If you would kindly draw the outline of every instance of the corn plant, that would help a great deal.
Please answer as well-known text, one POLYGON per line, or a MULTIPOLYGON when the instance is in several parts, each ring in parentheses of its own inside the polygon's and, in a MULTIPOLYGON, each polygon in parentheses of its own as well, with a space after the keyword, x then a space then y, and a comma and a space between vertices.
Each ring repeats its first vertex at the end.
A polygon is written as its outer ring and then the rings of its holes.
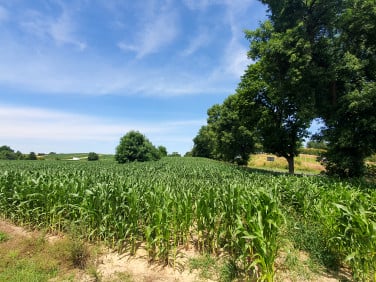
POLYGON ((372 184, 342 182, 322 177, 299 177, 264 174, 205 159, 195 158, 167 158, 155 162, 120 165, 110 162, 72 162, 56 161, 32 162, 22 161, 0 161, 0 215, 21 224, 44 229, 54 232, 67 232, 74 226, 82 239, 105 242, 120 252, 127 251, 134 254, 141 245, 148 251, 149 259, 173 266, 181 250, 196 246, 198 251, 207 254, 228 256, 237 268, 249 279, 257 278, 262 281, 272 281, 274 277, 275 260, 278 253, 280 230, 286 228, 285 217, 300 221, 319 226, 321 235, 328 240, 328 246, 337 253, 342 263, 351 266, 355 279, 364 280, 375 275, 375 252, 376 193, 372 184))

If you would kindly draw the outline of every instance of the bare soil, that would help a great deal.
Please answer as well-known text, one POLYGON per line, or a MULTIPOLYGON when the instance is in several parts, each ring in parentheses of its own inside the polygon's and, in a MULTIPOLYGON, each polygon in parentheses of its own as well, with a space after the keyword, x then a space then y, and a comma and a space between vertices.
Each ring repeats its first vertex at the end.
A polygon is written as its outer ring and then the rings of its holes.
MULTIPOLYGON (((136 255, 131 256, 128 254, 119 254, 108 248, 94 246, 90 247, 97 250, 92 258, 92 265, 82 270, 73 267, 69 262, 63 261, 56 262, 59 267, 58 275, 49 281, 94 281, 113 282, 117 281, 140 282, 148 282, 161 281, 172 282, 179 281, 184 282, 207 281, 215 281, 201 278, 197 270, 188 270, 188 259, 199 255, 192 249, 183 252, 177 262, 179 267, 164 266, 156 263, 151 263, 148 261, 147 254, 142 247, 137 251, 136 255)), ((43 248, 52 249, 58 244, 66 239, 64 235, 58 235, 44 234, 39 231, 31 231, 0 219, 0 231, 6 234, 9 239, 0 243, 1 252, 14 250, 22 246, 31 246, 30 242, 37 240, 43 236, 46 242, 43 248)), ((308 275, 301 275, 298 273, 292 273, 291 270, 284 267, 284 263, 286 256, 282 253, 276 262, 277 268, 276 281, 321 281, 325 282, 344 281, 348 281, 349 275, 344 274, 340 277, 332 275, 323 271, 314 274, 308 267, 303 271, 307 271, 308 275)), ((21 251, 31 258, 37 255, 35 252, 40 252, 43 256, 49 256, 52 252, 46 252, 43 250, 30 247, 29 249, 23 247, 21 251)), ((299 259, 304 265, 308 258, 307 254, 301 253, 299 259)), ((56 256, 51 258, 51 261, 56 260, 56 256)), ((44 258, 49 261, 49 257, 44 258)))

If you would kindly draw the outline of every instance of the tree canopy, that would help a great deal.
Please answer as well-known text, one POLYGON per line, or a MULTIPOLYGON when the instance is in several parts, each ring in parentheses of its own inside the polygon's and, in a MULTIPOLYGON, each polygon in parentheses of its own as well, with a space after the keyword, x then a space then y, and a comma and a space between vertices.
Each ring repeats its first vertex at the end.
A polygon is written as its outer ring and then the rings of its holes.
POLYGON ((93 152, 89 152, 88 155, 88 161, 95 161, 99 160, 99 155, 97 153, 93 152))
POLYGON ((148 161, 157 160, 161 158, 160 152, 144 135, 137 131, 130 131, 120 139, 120 142, 116 149, 115 158, 118 163, 124 163, 137 161, 141 162, 148 161))
POLYGON ((245 126, 239 111, 240 102, 237 95, 231 95, 226 99, 222 105, 213 105, 208 111, 208 125, 201 128, 194 140, 194 146, 192 151, 192 155, 195 156, 211 158, 223 160, 239 164, 247 164, 250 153, 254 151, 255 143, 253 137, 253 133, 245 126))
POLYGON ((253 60, 242 77, 235 94, 226 99, 222 105, 214 105, 208 112, 208 125, 202 128, 194 141, 193 155, 198 152, 205 156, 230 160, 234 155, 242 152, 241 147, 248 149, 243 151, 249 153, 256 142, 262 144, 264 151, 285 157, 289 164, 289 172, 294 173, 294 157, 298 154, 298 150, 307 134, 311 121, 319 117, 324 123, 324 130, 320 133, 327 146, 327 173, 343 176, 359 176, 363 173, 364 159, 375 151, 376 141, 376 113, 375 109, 376 93, 376 6, 374 0, 261 0, 267 7, 269 16, 256 30, 244 32, 250 43, 249 58, 253 60))
POLYGON ((16 151, 16 153, 10 146, 4 145, 0 147, 0 159, 7 160, 17 160, 24 159, 25 157, 20 151, 16 151))

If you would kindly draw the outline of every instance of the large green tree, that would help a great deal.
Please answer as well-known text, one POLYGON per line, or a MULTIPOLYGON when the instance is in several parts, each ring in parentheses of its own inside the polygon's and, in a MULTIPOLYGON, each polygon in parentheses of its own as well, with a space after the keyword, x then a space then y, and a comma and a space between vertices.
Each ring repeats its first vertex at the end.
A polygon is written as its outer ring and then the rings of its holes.
POLYGON ((158 146, 157 148, 161 157, 166 157, 168 154, 166 147, 162 146, 158 146))
POLYGON ((257 30, 245 32, 251 43, 249 56, 256 61, 255 65, 250 65, 240 84, 240 92, 250 97, 252 109, 260 114, 260 119, 256 124, 264 149, 287 158, 291 173, 291 159, 295 155, 296 147, 304 136, 310 120, 319 116, 324 121, 326 128, 323 134, 328 143, 328 171, 343 176, 360 176, 363 171, 364 158, 375 150, 375 84, 376 57, 375 53, 376 21, 376 6, 374 0, 261 0, 268 6, 269 18, 257 30))
POLYGON ((365 158, 375 152, 376 148, 376 60, 376 4, 374 0, 346 0, 343 11, 338 18, 335 60, 333 67, 335 76, 332 89, 332 104, 321 114, 327 125, 324 135, 328 141, 328 151, 327 155, 328 163, 327 169, 329 173, 349 177, 361 176, 365 172, 364 162, 365 158))
POLYGON ((215 134, 211 129, 209 125, 206 125, 201 127, 198 133, 194 139, 193 138, 194 145, 192 151, 192 156, 195 157, 215 158, 215 142, 216 144, 215 134))
POLYGON ((93 152, 89 152, 88 155, 87 159, 89 160, 87 161, 98 161, 99 159, 99 155, 97 153, 93 152))
POLYGON ((194 139, 194 146, 192 152, 193 156, 207 157, 231 162, 235 162, 240 165, 247 164, 250 153, 254 152, 255 144, 253 132, 247 128, 242 120, 242 116, 239 112, 240 107, 238 95, 231 95, 226 99, 222 105, 217 104, 208 109, 208 114, 207 125, 202 127, 197 135, 194 139))
POLYGON ((287 160, 290 173, 294 173, 294 157, 298 155, 298 150, 301 145, 303 138, 307 136, 310 123, 314 116, 314 93, 311 82, 306 76, 310 71, 310 63, 311 57, 309 45, 309 41, 301 37, 301 30, 300 26, 279 31, 280 27, 269 19, 254 31, 247 31, 246 36, 251 41, 249 57, 257 62, 250 65, 242 78, 237 92, 246 103, 242 103, 246 108, 242 112, 251 116, 249 126, 253 126, 258 134, 259 139, 265 151, 283 157, 287 160))
POLYGON ((14 160, 17 159, 17 155, 15 154, 14 150, 10 147, 6 145, 4 145, 0 147, 0 159, 10 160, 14 160))
POLYGON ((148 161, 157 160, 161 158, 160 152, 158 150, 144 135, 137 131, 130 131, 120 139, 120 142, 116 149, 115 158, 118 163, 124 163, 137 161, 141 162, 148 161))
POLYGON ((214 157, 228 159, 226 154, 233 155, 230 149, 238 148, 246 140, 257 138, 265 151, 285 157, 288 161, 290 174, 294 172, 294 158, 297 154, 311 121, 316 118, 321 118, 325 125, 321 133, 328 147, 327 156, 327 172, 343 176, 361 176, 364 170, 364 159, 376 150, 376 113, 375 109, 376 93, 376 9, 375 0, 259 0, 267 6, 269 15, 267 20, 255 31, 246 31, 246 36, 250 41, 249 57, 256 63, 250 65, 242 78, 235 95, 227 101, 210 109, 207 128, 201 132, 201 141, 214 140, 213 145, 206 146, 214 157), (244 139, 238 136, 239 131, 244 139))
POLYGON ((235 162, 240 165, 248 164, 249 155, 255 150, 255 140, 253 131, 246 127, 243 118, 244 116, 239 112, 242 106, 238 95, 234 94, 229 96, 220 106, 216 105, 208 110, 208 122, 216 136, 215 149, 216 154, 219 159, 231 162, 235 162))

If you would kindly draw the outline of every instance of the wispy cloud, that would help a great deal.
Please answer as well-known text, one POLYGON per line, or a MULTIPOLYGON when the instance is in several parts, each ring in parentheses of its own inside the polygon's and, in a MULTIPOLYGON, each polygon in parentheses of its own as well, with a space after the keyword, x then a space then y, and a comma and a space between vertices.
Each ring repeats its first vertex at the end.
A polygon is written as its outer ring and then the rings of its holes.
POLYGON ((88 55, 83 53, 77 58, 73 56, 62 57, 58 52, 52 51, 33 52, 25 46, 4 38, 0 40, 2 47, 0 54, 0 84, 15 88, 26 90, 31 93, 46 93, 50 95, 60 94, 100 95, 109 94, 155 96, 161 97, 204 94, 219 94, 229 92, 228 86, 224 86, 226 81, 223 77, 218 77, 214 80, 210 80, 207 75, 177 66, 153 68, 145 68, 136 64, 125 64, 114 66, 102 58, 88 55))
MULTIPOLYGON (((251 63, 247 58, 247 47, 244 43, 244 31, 247 27, 250 13, 249 12, 256 0, 206 0, 200 1, 188 0, 184 0, 185 5, 192 10, 198 10, 206 13, 210 10, 210 6, 218 5, 224 7, 224 16, 222 20, 223 29, 228 28, 230 29, 230 34, 229 39, 224 47, 224 51, 222 54, 220 62, 217 68, 213 70, 210 76, 214 81, 221 77, 230 75, 234 78, 239 78, 244 72, 247 65, 251 63)), ((204 42, 204 37, 197 37, 185 51, 188 54, 194 53, 191 50, 195 51, 198 46, 204 42)))
POLYGON ((223 2, 223 0, 203 0, 199 1, 195 0, 183 0, 184 3, 189 9, 194 10, 203 10, 207 9, 210 5, 219 4, 223 2))
POLYGON ((9 16, 7 9, 3 8, 5 7, 0 6, 0 23, 3 22, 7 21, 9 16))
MULTIPOLYGON (((120 137, 130 130, 137 130, 144 134, 154 142, 161 144, 168 144, 173 145, 174 140, 179 138, 189 143, 191 139, 187 140, 186 130, 193 127, 193 131, 205 122, 201 120, 192 120, 170 121, 156 122, 125 120, 121 122, 103 119, 87 115, 63 112, 40 108, 24 107, 20 107, 5 105, 0 105, 0 118, 1 122, 0 131, 0 139, 4 142, 8 140, 13 144, 17 144, 20 139, 23 148, 17 148, 26 151, 37 151, 39 142, 45 144, 44 151, 55 151, 60 149, 55 147, 55 143, 62 147, 74 148, 75 143, 77 146, 75 152, 80 151, 82 144, 97 144, 103 142, 108 147, 104 147, 102 152, 112 153, 116 145, 120 137)), ((83 150, 85 151, 90 150, 90 147, 83 150)), ((187 149, 191 144, 186 144, 187 149)))
POLYGON ((21 29, 15 30, 8 24, 0 37, 0 85, 13 89, 36 93, 67 95, 104 95, 109 94, 155 96, 164 97, 190 95, 223 95, 231 93, 236 85, 237 81, 249 62, 246 56, 247 47, 244 41, 243 29, 247 26, 248 13, 254 0, 185 1, 193 8, 197 6, 220 5, 216 14, 212 15, 211 10, 201 11, 199 16, 192 16, 189 11, 190 21, 187 26, 182 25, 187 19, 182 10, 187 8, 177 5, 173 5, 174 1, 149 1, 145 4, 138 2, 131 5, 121 1, 108 1, 109 8, 99 7, 105 11, 104 19, 110 19, 103 23, 103 31, 114 32, 106 28, 115 20, 121 21, 126 26, 107 36, 109 40, 94 46, 99 37, 89 37, 88 27, 79 20, 82 11, 90 8, 87 2, 81 1, 78 8, 66 5, 64 1, 52 1, 54 14, 36 8, 20 10, 19 17, 14 22, 16 26, 21 24, 21 29), (87 48, 82 36, 87 36, 92 48, 87 48), (131 54, 125 54, 116 48, 117 42, 119 48, 131 54), (131 16, 129 11, 136 11, 138 16, 131 16), (87 52, 75 52, 76 48, 80 50, 85 49, 87 52), (122 36, 127 37, 118 43, 122 36), (134 60, 134 53, 139 60, 134 60), (133 17, 138 19, 133 23, 133 17))
POLYGON ((199 1, 195 0, 183 0, 184 3, 189 9, 194 10, 205 10, 211 6, 216 5, 224 5, 233 10, 244 11, 244 9, 250 7, 248 6, 256 1, 257 0, 203 0, 199 1))
POLYGON ((187 48, 183 50, 182 55, 185 56, 189 56, 196 52, 197 51, 202 47, 207 46, 211 40, 211 36, 207 29, 205 29, 201 28, 203 29, 199 31, 198 34, 191 38, 191 39, 187 48))
POLYGON ((156 7, 155 5, 151 5, 141 28, 136 35, 134 41, 130 42, 128 38, 118 43, 118 47, 124 51, 130 51, 135 52, 138 59, 140 59, 150 54, 159 52, 162 47, 164 47, 170 43, 175 39, 179 32, 177 25, 178 14, 170 5, 166 4, 156 7))
POLYGON ((231 38, 228 42, 226 46, 222 63, 222 71, 235 77, 240 77, 244 72, 248 64, 253 63, 247 58, 247 54, 248 48, 244 44, 244 31, 247 27, 248 12, 252 6, 255 2, 255 0, 223 0, 223 3, 227 6, 226 11, 226 19, 231 31, 231 38))
POLYGON ((79 48, 79 50, 84 50, 86 47, 86 43, 77 36, 74 22, 75 22, 72 14, 73 10, 71 10, 65 5, 60 5, 61 13, 57 17, 53 17, 49 15, 36 10, 28 10, 24 15, 25 17, 20 24, 23 29, 30 34, 35 36, 41 39, 51 39, 59 46, 67 44, 75 46, 79 48))

